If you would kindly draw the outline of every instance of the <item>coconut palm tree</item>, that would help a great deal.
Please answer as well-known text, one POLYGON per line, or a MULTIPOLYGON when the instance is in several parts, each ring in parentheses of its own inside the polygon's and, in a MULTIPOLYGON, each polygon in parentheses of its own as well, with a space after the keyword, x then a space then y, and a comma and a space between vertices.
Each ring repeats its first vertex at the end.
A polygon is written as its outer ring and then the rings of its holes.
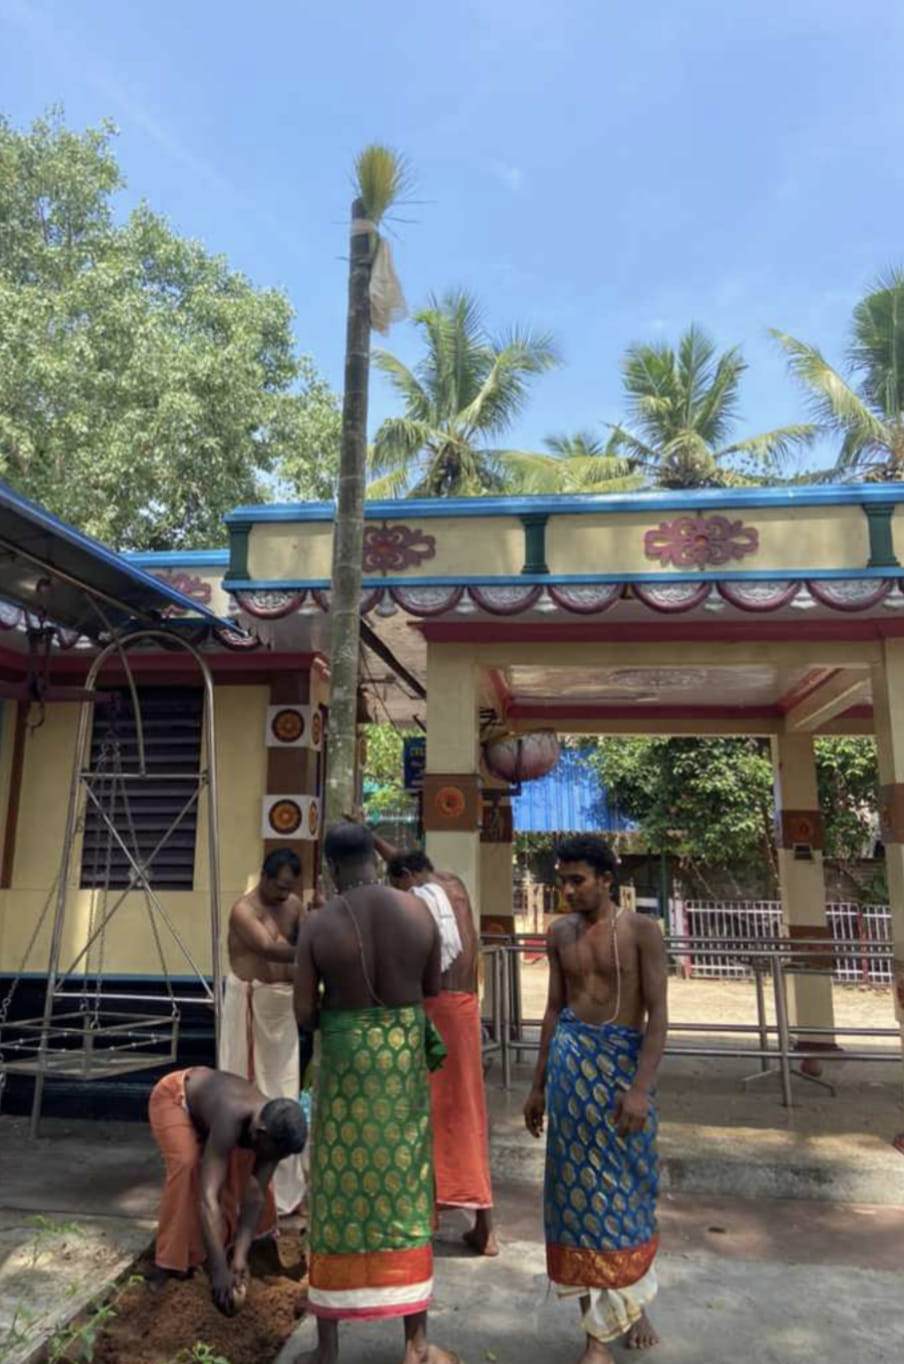
POLYGON ((681 337, 676 351, 666 344, 634 344, 628 350, 621 364, 631 426, 612 426, 615 448, 645 474, 652 485, 665 488, 715 487, 762 481, 764 476, 773 474, 792 451, 813 441, 817 428, 808 424, 790 425, 737 441, 730 440, 739 418, 739 388, 747 363, 735 346, 717 356, 715 343, 694 324, 681 337))
POLYGON ((877 280, 869 294, 854 308, 847 358, 848 379, 830 365, 818 349, 777 330, 772 331, 788 359, 790 372, 808 391, 814 418, 821 428, 838 436, 841 442, 836 464, 824 477, 858 476, 875 481, 904 479, 904 271, 896 268, 877 280))
POLYGON ((371 277, 379 243, 378 228, 389 209, 402 197, 409 179, 405 161, 387 147, 372 144, 361 153, 355 163, 356 195, 351 207, 351 223, 344 398, 330 605, 330 737, 327 769, 325 827, 355 805, 355 787, 361 591, 367 446, 367 423, 371 327, 371 277))
MULTIPOLYGON (((546 449, 555 459, 549 470, 551 487, 535 490, 566 493, 589 492, 619 492, 636 490, 643 487, 645 480, 632 461, 620 452, 618 437, 612 432, 606 442, 591 431, 580 430, 573 433, 558 433, 547 436, 543 442, 546 449)), ((533 483, 541 481, 535 473, 533 483)))
POLYGON ((515 328, 505 338, 495 339, 488 333, 476 299, 462 290, 432 297, 413 319, 427 343, 425 355, 413 370, 385 351, 375 351, 374 362, 404 401, 404 415, 385 420, 377 432, 369 464, 376 481, 367 489, 370 497, 404 496, 467 496, 523 490, 531 478, 541 477, 552 458, 504 448, 497 443, 526 404, 531 382, 559 362, 552 337, 515 328))

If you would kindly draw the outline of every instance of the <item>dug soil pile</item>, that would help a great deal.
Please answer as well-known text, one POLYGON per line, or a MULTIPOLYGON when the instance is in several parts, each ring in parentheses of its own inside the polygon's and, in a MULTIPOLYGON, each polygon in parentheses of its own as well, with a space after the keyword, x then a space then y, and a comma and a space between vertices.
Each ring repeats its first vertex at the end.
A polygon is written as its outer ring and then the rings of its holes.
MULTIPOLYGON (((172 1280, 156 1293, 147 1283, 127 1289, 116 1305, 116 1316, 106 1326, 95 1347, 94 1364, 170 1364, 178 1358, 191 1358, 192 1347, 201 1341, 231 1364, 270 1364, 298 1322, 306 1289, 304 1252, 297 1235, 281 1236, 276 1253, 271 1248, 253 1249, 251 1259, 252 1274, 246 1304, 235 1317, 226 1318, 212 1305, 208 1277, 200 1270, 186 1283, 172 1280)), ((154 1267, 150 1262, 142 1262, 135 1271, 150 1276, 154 1267)))

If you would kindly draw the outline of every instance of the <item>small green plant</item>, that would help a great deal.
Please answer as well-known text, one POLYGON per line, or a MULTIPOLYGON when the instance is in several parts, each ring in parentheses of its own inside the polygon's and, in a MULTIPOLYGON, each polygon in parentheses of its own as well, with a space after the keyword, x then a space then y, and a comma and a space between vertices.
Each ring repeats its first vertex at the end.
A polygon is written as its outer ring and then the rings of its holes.
POLYGON ((196 1342, 191 1349, 183 1349, 170 1364, 231 1364, 228 1359, 215 1353, 213 1347, 201 1342, 196 1342))
POLYGON ((59 1237, 67 1235, 78 1237, 84 1235, 84 1230, 81 1225, 76 1222, 58 1222, 41 1214, 37 1214, 26 1219, 26 1225, 33 1227, 35 1232, 31 1252, 31 1260, 30 1267, 34 1269, 45 1250, 49 1248, 49 1243, 59 1237))
POLYGON ((111 1320, 117 1316, 117 1306, 129 1288, 145 1283, 142 1275, 131 1275, 106 1298, 93 1301, 86 1310, 86 1315, 57 1332, 50 1341, 47 1353, 47 1364, 68 1364, 73 1358, 83 1364, 92 1364, 98 1339, 111 1320))

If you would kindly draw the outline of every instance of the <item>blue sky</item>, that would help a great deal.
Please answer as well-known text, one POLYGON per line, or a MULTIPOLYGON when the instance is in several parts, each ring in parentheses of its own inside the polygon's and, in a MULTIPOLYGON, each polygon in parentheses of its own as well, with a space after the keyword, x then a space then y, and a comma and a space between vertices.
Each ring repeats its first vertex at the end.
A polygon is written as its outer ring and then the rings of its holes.
MULTIPOLYGON (((889 263, 904 263, 903 86, 899 78, 904 6, 883 0, 475 0, 312 3, 307 0, 195 0, 125 3, 121 0, 0 0, 0 107, 19 125, 59 100, 73 126, 111 116, 121 130, 117 151, 129 184, 127 204, 141 197, 261 284, 284 287, 295 305, 298 340, 337 389, 341 386, 345 296, 345 229, 353 154, 368 141, 387 141, 407 153, 419 174, 418 204, 405 211, 395 248, 399 273, 412 306, 432 291, 463 285, 477 294, 495 328, 517 322, 556 333, 566 364, 541 381, 511 439, 534 449, 546 433, 623 417, 618 360, 629 341, 673 338, 694 319, 724 344, 741 343, 751 366, 743 391, 744 427, 749 433, 801 417, 802 403, 764 331, 773 324, 819 344, 839 360, 851 307, 874 276, 889 263)), ((390 346, 408 362, 418 357, 416 335, 407 323, 394 331, 390 346)), ((375 376, 371 425, 395 409, 392 396, 375 376)))

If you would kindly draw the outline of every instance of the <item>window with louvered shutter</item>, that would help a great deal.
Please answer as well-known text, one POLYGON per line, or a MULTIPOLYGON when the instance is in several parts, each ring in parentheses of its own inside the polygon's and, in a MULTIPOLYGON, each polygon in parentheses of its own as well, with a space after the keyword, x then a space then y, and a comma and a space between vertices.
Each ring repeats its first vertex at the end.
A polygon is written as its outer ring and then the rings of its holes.
MULTIPOLYGON (((95 707, 91 751, 92 771, 110 772, 113 758, 107 739, 115 735, 123 774, 122 782, 107 779, 93 786, 123 841, 139 861, 146 861, 198 786, 191 779, 200 767, 204 691, 196 687, 139 687, 147 772, 164 779, 147 781, 128 777, 138 766, 136 727, 130 697, 123 691, 120 705, 95 707)), ((131 864, 90 799, 86 806, 81 875, 82 887, 126 888, 130 881, 131 864)), ((197 824, 197 801, 151 861, 149 881, 156 890, 193 890, 197 824)))

